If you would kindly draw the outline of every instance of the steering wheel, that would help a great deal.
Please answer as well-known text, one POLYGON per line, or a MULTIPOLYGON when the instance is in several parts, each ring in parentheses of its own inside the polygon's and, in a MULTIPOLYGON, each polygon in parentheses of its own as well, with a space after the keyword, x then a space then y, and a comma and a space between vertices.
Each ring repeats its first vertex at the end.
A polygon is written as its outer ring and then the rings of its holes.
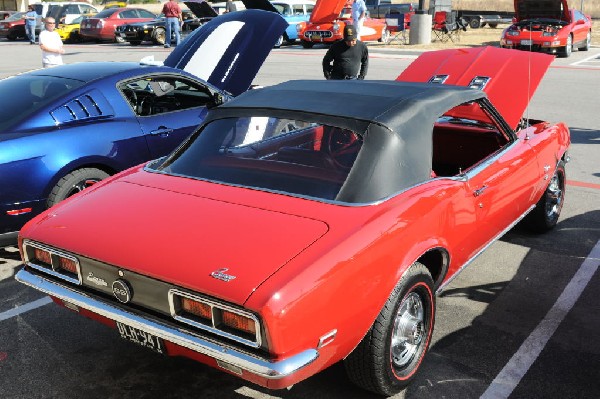
POLYGON ((124 90, 123 88, 123 93, 126 98, 129 102, 135 111, 136 109, 137 111, 138 99, 135 90, 129 88, 125 88, 124 90))
POLYGON ((151 96, 146 96, 140 101, 139 106, 139 115, 144 116, 152 115, 153 107, 153 97, 151 96))
POLYGON ((347 170, 351 168, 355 160, 362 143, 362 138, 354 132, 342 129, 334 128, 334 130, 329 133, 327 140, 327 150, 335 165, 340 168, 347 170))

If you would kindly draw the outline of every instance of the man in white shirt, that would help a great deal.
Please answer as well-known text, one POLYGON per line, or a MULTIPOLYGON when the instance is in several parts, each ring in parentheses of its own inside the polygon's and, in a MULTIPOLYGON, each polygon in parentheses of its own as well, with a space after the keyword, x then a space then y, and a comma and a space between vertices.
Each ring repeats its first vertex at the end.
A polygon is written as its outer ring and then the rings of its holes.
POLYGON ((64 54, 63 44, 61 38, 55 30, 56 24, 54 18, 48 17, 45 21, 45 29, 39 35, 39 42, 42 53, 42 63, 44 68, 52 67, 63 64, 62 58, 62 54, 64 54))
POLYGON ((361 32, 367 9, 364 0, 354 0, 351 11, 352 14, 353 24, 356 31, 357 40, 360 40, 361 36, 361 32))

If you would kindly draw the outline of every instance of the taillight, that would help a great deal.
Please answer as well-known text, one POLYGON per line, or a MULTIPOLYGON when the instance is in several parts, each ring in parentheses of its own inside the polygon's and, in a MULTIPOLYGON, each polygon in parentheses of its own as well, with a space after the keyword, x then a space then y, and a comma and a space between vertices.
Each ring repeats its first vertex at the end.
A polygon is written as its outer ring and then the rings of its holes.
POLYGON ((262 342, 259 319, 253 314, 242 309, 194 294, 175 289, 171 289, 168 294, 168 300, 172 317, 179 322, 192 326, 255 348, 261 347, 262 342))
POLYGON ((254 320, 245 316, 227 311, 222 311, 222 318, 223 324, 234 329, 250 334, 255 335, 256 333, 256 324, 254 320))
POLYGON ((212 316, 211 308, 208 304, 201 303, 189 298, 181 298, 182 309, 186 312, 204 319, 211 320, 212 316))
POLYGON ((36 242, 25 240, 23 243, 23 249, 24 259, 27 266, 44 273, 78 285, 81 285, 81 273, 78 259, 72 255, 36 242))

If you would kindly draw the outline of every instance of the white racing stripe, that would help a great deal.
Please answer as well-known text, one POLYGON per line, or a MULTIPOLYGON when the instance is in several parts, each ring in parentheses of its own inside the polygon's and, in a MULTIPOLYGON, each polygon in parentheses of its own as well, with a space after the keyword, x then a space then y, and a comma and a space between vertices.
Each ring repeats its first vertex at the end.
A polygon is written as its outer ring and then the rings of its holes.
MULTIPOLYGON (((232 21, 224 23, 217 27, 195 52, 184 68, 184 70, 206 81, 211 75, 236 35, 240 32, 245 23, 240 21, 232 21), (223 44, 228 42, 228 46, 223 44)), ((237 56, 233 59, 233 64, 237 60, 237 56)))
POLYGON ((532 365, 565 317, 570 311, 597 270, 600 263, 600 240, 597 243, 563 291, 553 306, 536 328, 523 343, 519 349, 501 371, 481 397, 485 399, 501 399, 508 398, 532 365))
POLYGON ((6 320, 42 306, 44 306, 52 302, 50 297, 47 296, 37 300, 14 308, 4 312, 0 313, 0 321, 6 320))

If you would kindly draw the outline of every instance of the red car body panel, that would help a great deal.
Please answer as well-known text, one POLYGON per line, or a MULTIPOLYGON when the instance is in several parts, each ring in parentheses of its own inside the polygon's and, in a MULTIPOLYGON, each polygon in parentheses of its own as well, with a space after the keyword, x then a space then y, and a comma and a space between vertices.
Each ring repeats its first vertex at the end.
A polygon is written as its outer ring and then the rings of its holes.
MULTIPOLYGON (((269 388, 285 388, 304 379, 347 357, 367 333, 396 284, 412 265, 431 250, 441 255, 434 288, 441 289, 467 264, 526 214, 541 197, 570 143, 568 128, 564 125, 534 121, 530 126, 517 132, 508 145, 481 165, 467 178, 435 178, 410 187, 384 200, 369 204, 349 205, 153 172, 139 166, 103 181, 61 203, 29 222, 20 232, 20 247, 27 240, 111 265, 126 274, 133 272, 230 302, 258 316, 264 331, 264 345, 269 363, 284 361, 309 351, 315 355, 300 368, 280 377, 262 375, 246 368, 233 372, 237 376, 269 388), (235 278, 227 282, 209 277, 211 273, 223 269, 235 278)), ((432 67, 422 73, 411 70, 400 76, 408 80, 425 81, 439 70, 449 74, 454 85, 468 85, 472 77, 500 73, 499 82, 490 83, 491 95, 501 83, 511 86, 511 76, 492 62, 512 69, 516 64, 504 62, 518 52, 499 49, 443 51, 440 57, 417 59, 415 69, 431 62, 446 64, 448 69, 432 67)), ((165 344, 169 355, 183 355, 231 373, 235 369, 215 360, 220 355, 208 356, 166 339, 165 344)), ((115 327, 114 321, 101 313, 79 309, 82 314, 115 327)), ((547 56, 533 57, 535 76, 547 67, 547 56)), ((467 127, 477 133, 482 128, 467 127)))
POLYGON ((587 50, 592 28, 592 21, 591 16, 582 13, 574 9, 569 9, 567 0, 562 0, 558 2, 537 2, 529 0, 514 0, 515 16, 515 23, 503 31, 500 42, 501 47, 552 53, 558 53, 560 49, 567 57, 571 51, 565 52, 569 39, 572 46, 582 49, 587 50))
MULTIPOLYGON (((147 18, 124 18, 122 15, 123 11, 132 10, 132 8, 122 7, 124 8, 114 8, 115 12, 108 18, 98 18, 94 17, 86 18, 81 22, 80 33, 81 35, 90 39, 114 41, 115 39, 115 30, 117 26, 140 22, 150 21, 156 18, 155 16, 147 18)), ((148 10, 142 9, 146 12, 148 10)))
POLYGON ((425 53, 407 67, 396 79, 402 81, 427 82, 435 76, 446 76, 444 83, 463 86, 469 86, 475 77, 493 77, 485 85, 483 89, 510 126, 515 129, 523 116, 530 100, 550 65, 554 57, 543 54, 530 54, 523 52, 508 52, 490 47, 480 47, 467 49, 435 51, 425 53))
MULTIPOLYGON (((308 22, 298 24, 299 28, 298 36, 303 43, 331 43, 343 39, 343 33, 345 25, 353 23, 350 10, 352 5, 352 1, 342 0, 318 0, 308 22)), ((387 31, 385 20, 365 17, 361 33, 360 41, 380 41, 387 31)))

